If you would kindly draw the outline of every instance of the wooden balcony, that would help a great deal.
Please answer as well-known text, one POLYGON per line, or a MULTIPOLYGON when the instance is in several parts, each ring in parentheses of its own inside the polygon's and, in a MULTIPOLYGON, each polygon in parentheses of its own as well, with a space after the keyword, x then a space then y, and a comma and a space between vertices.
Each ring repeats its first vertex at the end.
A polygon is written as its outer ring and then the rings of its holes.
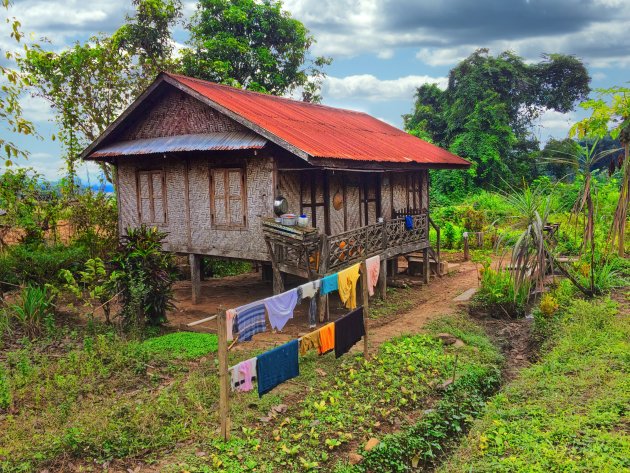
POLYGON ((316 229, 309 228, 303 229, 281 226, 268 221, 263 223, 263 232, 274 271, 274 287, 281 282, 276 280, 281 272, 287 273, 310 279, 316 279, 330 273, 336 272, 366 258, 379 254, 388 259, 393 257, 429 248, 429 217, 426 211, 411 216, 412 226, 408 230, 404 216, 372 224, 331 236, 319 234, 316 229))

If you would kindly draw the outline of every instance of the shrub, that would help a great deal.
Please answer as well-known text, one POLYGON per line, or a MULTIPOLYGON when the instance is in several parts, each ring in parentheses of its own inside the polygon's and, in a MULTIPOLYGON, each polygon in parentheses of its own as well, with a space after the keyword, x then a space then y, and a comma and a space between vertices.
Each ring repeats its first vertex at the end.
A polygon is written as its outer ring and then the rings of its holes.
POLYGON ((173 309, 173 291, 172 286, 176 278, 176 271, 173 255, 163 251, 161 247, 165 234, 154 228, 144 225, 135 229, 128 229, 122 240, 120 247, 114 260, 115 276, 121 294, 123 319, 127 325, 146 321, 154 325, 166 321, 166 311, 173 309))
POLYGON ((495 270, 490 268, 488 263, 480 269, 481 277, 481 285, 474 299, 474 305, 483 309, 493 316, 521 317, 525 315, 525 311, 529 296, 530 288, 529 284, 525 284, 515 287, 514 278, 508 270, 501 269, 495 270))
POLYGON ((235 276, 241 274, 250 272, 252 270, 252 266, 250 262, 241 260, 222 259, 209 257, 204 259, 204 267, 206 270, 206 275, 211 277, 218 278, 229 276, 235 276))
POLYGON ((42 243, 38 244, 21 244, 8 248, 0 257, 0 283, 44 285, 55 279, 60 270, 66 269, 72 272, 77 270, 87 258, 88 254, 87 250, 81 245, 49 245, 42 243))
POLYGON ((28 286, 23 289, 16 302, 8 305, 7 313, 10 323, 14 323, 23 330, 28 337, 33 338, 39 335, 46 324, 51 324, 53 310, 52 297, 45 287, 28 286))

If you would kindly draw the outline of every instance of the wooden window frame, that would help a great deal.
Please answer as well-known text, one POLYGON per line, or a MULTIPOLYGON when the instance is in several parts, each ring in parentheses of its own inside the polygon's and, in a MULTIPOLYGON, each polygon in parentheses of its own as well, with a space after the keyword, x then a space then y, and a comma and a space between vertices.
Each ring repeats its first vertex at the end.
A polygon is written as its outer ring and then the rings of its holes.
POLYGON ((381 217, 381 190, 382 180, 380 174, 369 174, 365 173, 360 175, 359 180, 359 192, 360 214, 360 225, 365 226, 376 222, 369 222, 369 203, 375 203, 375 217, 377 222, 379 217, 381 217), (374 186, 374 198, 369 197, 370 190, 372 183, 374 186))
POLYGON ((327 203, 327 192, 329 194, 328 177, 325 172, 310 171, 300 172, 300 214, 303 214, 305 207, 310 209, 311 226, 317 227, 318 219, 324 219, 324 232, 330 235, 330 226, 327 203), (316 201, 317 189, 318 181, 322 186, 322 201, 316 201), (310 188, 310 194, 307 202, 304 198, 304 189, 308 181, 310 188), (323 210, 323 215, 317 211, 319 207, 323 210))
POLYGON ((247 187, 247 175, 245 166, 237 167, 231 167, 211 166, 209 169, 209 184, 210 208, 211 228, 221 230, 243 230, 248 228, 247 187), (240 195, 242 215, 239 223, 230 222, 230 208, 229 204, 231 200, 235 200, 233 196, 229 194, 229 172, 239 172, 241 180, 241 190, 240 195), (216 224, 215 209, 216 211, 215 203, 214 174, 218 172, 223 172, 224 186, 225 213, 228 223, 224 224, 216 224))
POLYGON ((416 173, 410 173, 406 175, 406 193, 407 209, 418 210, 422 210, 422 193, 423 177, 421 171, 416 173), (410 194, 412 197, 413 201, 410 201, 410 194), (414 184, 417 185, 417 189, 414 188, 414 184))
POLYGON ((159 225, 163 226, 168 224, 168 214, 166 176, 164 169, 154 169, 152 170, 137 170, 136 175, 137 203, 138 218, 141 224, 159 225), (155 200, 157 200, 154 194, 153 176, 153 175, 159 174, 162 185, 162 194, 163 220, 161 221, 156 221, 155 210, 155 200), (150 204, 150 214, 148 219, 146 219, 142 212, 142 201, 141 176, 144 175, 148 176, 148 189, 149 195, 148 199, 150 204))

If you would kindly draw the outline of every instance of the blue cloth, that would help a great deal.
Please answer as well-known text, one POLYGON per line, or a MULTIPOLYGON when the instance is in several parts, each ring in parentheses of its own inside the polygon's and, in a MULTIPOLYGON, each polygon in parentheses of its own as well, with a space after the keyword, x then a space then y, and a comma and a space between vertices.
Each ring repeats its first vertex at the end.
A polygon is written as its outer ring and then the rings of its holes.
POLYGON ((296 339, 262 354, 257 357, 256 368, 256 373, 258 384, 258 392, 260 397, 273 389, 280 384, 299 375, 298 355, 299 343, 296 339))
POLYGON ((412 230, 413 228, 413 217, 409 215, 407 216, 405 216, 405 228, 408 230, 412 230))
POLYGON ((255 334, 266 331, 265 306, 262 302, 239 307, 235 309, 237 314, 236 319, 236 324, 238 331, 240 341, 250 341, 255 334))
POLYGON ((321 281, 320 289, 322 296, 331 292, 338 291, 338 274, 336 273, 329 276, 324 277, 321 281))

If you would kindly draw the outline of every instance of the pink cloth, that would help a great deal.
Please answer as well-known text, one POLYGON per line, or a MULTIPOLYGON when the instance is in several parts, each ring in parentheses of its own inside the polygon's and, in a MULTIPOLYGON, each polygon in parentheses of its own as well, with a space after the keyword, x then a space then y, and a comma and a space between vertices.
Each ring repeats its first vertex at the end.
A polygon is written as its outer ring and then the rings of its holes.
POLYGON ((235 309, 230 309, 226 311, 226 322, 227 340, 229 341, 233 340, 233 331, 234 321, 237 314, 235 309))
POLYGON ((232 389, 241 392, 247 392, 253 389, 252 381, 256 375, 256 366, 257 358, 252 358, 239 363, 232 368, 232 389))
POLYGON ((379 276, 380 270, 380 256, 376 255, 366 260, 366 264, 368 284, 368 292, 370 296, 374 296, 374 289, 377 284, 379 276))

